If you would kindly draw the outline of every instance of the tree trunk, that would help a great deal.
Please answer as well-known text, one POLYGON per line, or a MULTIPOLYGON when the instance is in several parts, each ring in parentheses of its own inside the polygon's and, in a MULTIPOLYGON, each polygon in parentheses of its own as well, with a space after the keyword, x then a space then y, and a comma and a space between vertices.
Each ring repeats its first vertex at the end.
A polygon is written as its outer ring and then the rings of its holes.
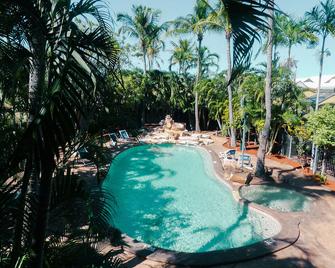
MULTIPOLYGON (((146 91, 147 91, 146 87, 146 83, 145 82, 144 89, 144 98, 142 102, 143 104, 141 118, 141 124, 143 127, 145 123, 146 111, 146 101, 147 95, 146 91)), ((144 79, 146 79, 147 69, 146 51, 146 49, 144 45, 142 45, 143 62, 144 66, 144 79)))
POLYGON ((144 45, 142 45, 143 62, 144 66, 144 74, 148 73, 147 72, 147 64, 146 53, 146 49, 144 45))
POLYGON ((221 121, 220 119, 216 119, 219 129, 220 130, 222 130, 222 126, 221 121))
MULTIPOLYGON (((315 111, 317 111, 319 108, 319 102, 321 85, 322 79, 323 67, 324 55, 325 47, 326 35, 324 35, 322 41, 321 55, 320 59, 320 63, 319 78, 317 92, 315 107, 315 111)), ((313 142, 312 151, 312 161, 311 166, 312 164, 312 170, 313 174, 315 174, 317 170, 318 156, 318 147, 313 142)))
POLYGON ((32 171, 32 160, 30 156, 26 161, 24 175, 22 179, 21 193, 20 194, 18 207, 16 221, 14 236, 14 240, 11 260, 12 262, 13 267, 14 266, 16 262, 18 257, 21 255, 23 236, 23 230, 24 220, 27 209, 27 200, 28 186, 32 171))
MULTIPOLYGON (((198 37, 198 46, 197 65, 197 73, 195 85, 196 86, 199 82, 201 78, 201 68, 202 70, 201 61, 201 55, 202 37, 203 39, 202 35, 199 34, 198 37)), ((200 131, 199 115, 198 104, 198 93, 196 89, 195 90, 195 129, 196 131, 200 131)))
POLYGON ((280 131, 280 126, 277 127, 273 130, 273 134, 270 140, 270 143, 268 149, 267 154, 271 154, 274 144, 276 141, 278 135, 279 129, 280 131))
MULTIPOLYGON (((40 100, 40 96, 42 96, 45 82, 46 68, 45 55, 46 57, 46 42, 42 34, 38 30, 34 33, 30 43, 32 55, 29 79, 29 116, 28 123, 31 123, 34 119, 38 111, 40 100)), ((47 221, 45 221, 41 215, 41 210, 38 210, 37 219, 33 236, 33 261, 36 265, 32 266, 39 268, 43 267, 43 263, 45 232, 47 225, 47 221)), ((35 194, 38 192, 43 195, 51 195, 43 190, 47 188, 41 183, 37 186, 38 182, 37 179, 39 176, 39 160, 45 160, 44 157, 37 159, 36 152, 37 145, 33 146, 32 169, 32 175, 28 187, 28 192, 35 194), (36 189, 39 185, 39 191, 36 189)), ((38 207, 44 207, 45 213, 48 209, 49 203, 40 203, 46 201, 41 197, 38 204, 38 207)), ((30 243, 30 237, 27 242, 30 243)))
MULTIPOLYGON (((48 212, 51 194, 51 188, 52 174, 55 167, 48 167, 48 169, 42 172, 39 193, 38 205, 34 238, 32 247, 34 255, 33 260, 33 267, 39 268, 43 268, 44 258, 45 244, 45 240, 47 232, 48 220, 49 213, 48 212)), ((53 159, 49 159, 49 161, 53 161, 53 159)))
POLYGON ((271 100, 272 66, 272 61, 273 39, 273 16, 274 12, 273 7, 273 2, 269 7, 269 28, 268 33, 267 56, 267 72, 266 76, 265 95, 265 102, 266 114, 264 127, 260 135, 260 141, 259 148, 257 154, 256 176, 264 177, 265 173, 265 157, 268 139, 270 130, 271 120, 271 100))
POLYGON ((315 108, 315 111, 317 111, 319 107, 319 101, 321 85, 322 80, 323 66, 324 59, 325 45, 326 36, 323 36, 322 43, 321 55, 320 60, 320 65, 319 76, 317 92, 315 108))
POLYGON ((152 60, 151 56, 148 55, 148 68, 150 72, 152 70, 152 66, 153 58, 152 60))
POLYGON ((288 66, 290 70, 291 68, 291 50, 292 46, 290 43, 288 46, 288 66))
POLYGON ((198 93, 195 89, 195 131, 200 131, 199 115, 198 104, 198 93))
POLYGON ((321 175, 324 176, 326 169, 326 158, 327 156, 326 151, 325 149, 323 153, 322 166, 321 171, 321 175))
MULTIPOLYGON (((230 135, 230 143, 231 147, 236 147, 236 137, 234 125, 233 107, 233 103, 232 88, 231 83, 229 82, 227 90, 228 90, 229 108, 229 115, 230 135)), ((232 66, 231 61, 231 37, 230 33, 226 33, 227 53, 227 81, 230 81, 231 77, 232 66)))

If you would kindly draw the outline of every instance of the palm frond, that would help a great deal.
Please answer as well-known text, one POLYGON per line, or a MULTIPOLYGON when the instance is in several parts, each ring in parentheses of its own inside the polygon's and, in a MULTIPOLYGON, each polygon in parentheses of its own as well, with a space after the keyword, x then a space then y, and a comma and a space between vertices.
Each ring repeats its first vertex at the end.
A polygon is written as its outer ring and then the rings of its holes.
POLYGON ((251 49, 255 41, 261 41, 261 31, 268 29, 268 23, 267 19, 269 18, 267 11, 272 5, 274 1, 270 0, 259 1, 253 0, 221 0, 226 10, 232 28, 233 44, 233 60, 234 72, 237 73, 249 65, 251 58, 251 49))

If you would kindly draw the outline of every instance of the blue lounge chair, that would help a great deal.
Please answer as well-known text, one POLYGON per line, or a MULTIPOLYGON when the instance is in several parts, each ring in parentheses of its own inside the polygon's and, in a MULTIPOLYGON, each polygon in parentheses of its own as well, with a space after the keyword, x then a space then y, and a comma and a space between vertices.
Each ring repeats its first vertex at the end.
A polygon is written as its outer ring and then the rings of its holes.
POLYGON ((242 163, 243 160, 243 164, 250 165, 251 163, 251 156, 246 154, 241 155, 239 157, 239 161, 242 163))
POLYGON ((88 159, 89 157, 89 153, 86 147, 82 147, 77 150, 77 162, 79 162, 84 165, 89 164, 89 162, 83 160, 85 160, 85 159, 89 161, 88 159))
POLYGON ((111 143, 112 146, 116 146, 117 144, 118 139, 116 134, 114 133, 110 133, 109 135, 108 133, 111 143))
POLYGON ((250 170, 253 170, 253 166, 251 162, 251 156, 246 154, 244 154, 239 156, 239 166, 240 164, 241 168, 243 163, 243 167, 250 170))
POLYGON ((119 131, 120 137, 120 138, 125 140, 129 140, 129 136, 126 130, 121 130, 119 131))
POLYGON ((232 149, 231 149, 229 150, 228 150, 224 152, 220 152, 219 154, 219 158, 226 159, 234 159, 236 154, 236 150, 232 149))

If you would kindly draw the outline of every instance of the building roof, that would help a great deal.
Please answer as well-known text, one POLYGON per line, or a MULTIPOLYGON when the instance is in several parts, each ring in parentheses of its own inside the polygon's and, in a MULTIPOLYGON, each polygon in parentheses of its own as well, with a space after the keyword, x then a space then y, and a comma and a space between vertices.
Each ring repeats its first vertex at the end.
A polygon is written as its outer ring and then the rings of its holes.
MULTIPOLYGON (((331 104, 335 104, 335 74, 331 75, 324 75, 322 76, 320 92, 319 101, 320 105, 326 104, 327 103, 331 104)), ((313 103, 315 103, 316 99, 316 95, 318 86, 319 78, 318 76, 312 76, 310 77, 297 78, 296 80, 296 84, 301 87, 305 89, 304 90, 305 97, 313 103)))
POLYGON ((320 103, 320 105, 328 104, 335 105, 335 94, 328 96, 327 98, 320 103))
MULTIPOLYGON (((317 76, 313 76, 309 77, 297 78, 296 81, 297 85, 298 85, 304 88, 312 89, 316 90, 318 87, 319 77, 317 76)), ((335 74, 331 75, 323 75, 322 77, 321 86, 321 90, 326 91, 330 91, 335 92, 335 74)))

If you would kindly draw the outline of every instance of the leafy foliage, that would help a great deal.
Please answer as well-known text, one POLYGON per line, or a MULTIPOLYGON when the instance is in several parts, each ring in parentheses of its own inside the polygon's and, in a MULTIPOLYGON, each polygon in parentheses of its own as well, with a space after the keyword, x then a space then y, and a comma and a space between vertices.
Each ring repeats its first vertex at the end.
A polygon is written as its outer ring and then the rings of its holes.
POLYGON ((311 138, 314 143, 319 146, 325 148, 330 148, 335 147, 335 108, 329 105, 325 105, 317 111, 310 113, 307 118, 307 123, 306 127, 311 133, 311 138))

